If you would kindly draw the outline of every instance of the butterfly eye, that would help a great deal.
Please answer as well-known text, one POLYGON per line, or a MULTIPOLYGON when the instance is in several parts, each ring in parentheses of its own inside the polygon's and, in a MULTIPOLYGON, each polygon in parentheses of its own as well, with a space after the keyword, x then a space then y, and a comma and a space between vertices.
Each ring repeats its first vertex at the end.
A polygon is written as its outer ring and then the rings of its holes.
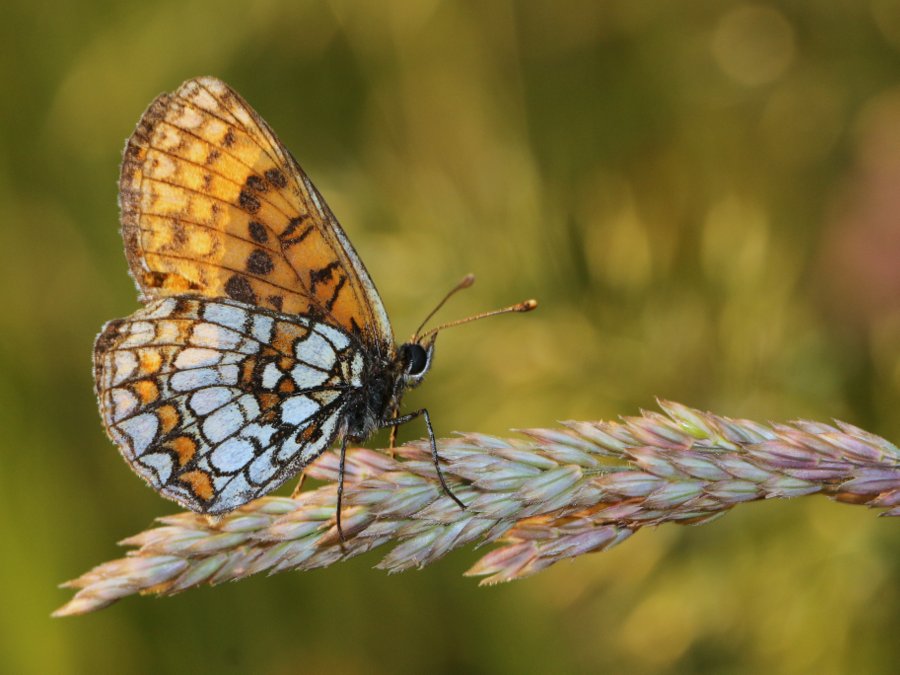
POLYGON ((416 376, 421 374, 427 369, 428 363, 428 357, 426 351, 422 346, 415 343, 403 345, 403 356, 405 367, 405 371, 408 376, 416 376))

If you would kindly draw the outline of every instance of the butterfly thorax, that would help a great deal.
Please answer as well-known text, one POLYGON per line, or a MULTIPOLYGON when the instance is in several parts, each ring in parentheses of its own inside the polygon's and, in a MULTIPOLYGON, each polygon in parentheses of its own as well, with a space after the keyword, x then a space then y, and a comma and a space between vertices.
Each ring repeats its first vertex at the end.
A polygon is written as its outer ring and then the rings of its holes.
POLYGON ((402 366, 399 361, 390 358, 384 359, 380 358, 367 366, 361 387, 352 394, 346 408, 346 434, 351 441, 363 442, 378 429, 384 426, 384 421, 390 417, 391 412, 399 403, 403 393, 402 378, 402 366))
POLYGON ((389 420, 399 411, 401 399, 406 390, 419 385, 430 367, 434 349, 434 341, 424 346, 414 343, 406 343, 382 357, 377 357, 366 368, 361 387, 354 393, 346 409, 347 431, 348 438, 355 441, 364 441, 375 431, 388 425, 389 420))

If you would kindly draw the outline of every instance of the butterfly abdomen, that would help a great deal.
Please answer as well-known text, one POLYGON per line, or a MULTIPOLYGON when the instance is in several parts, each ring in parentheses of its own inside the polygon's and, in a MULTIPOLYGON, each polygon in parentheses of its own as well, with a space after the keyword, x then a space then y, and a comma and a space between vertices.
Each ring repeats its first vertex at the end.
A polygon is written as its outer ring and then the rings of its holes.
POLYGON ((347 406, 347 434, 350 439, 359 442, 364 441, 382 426, 394 404, 399 402, 400 392, 397 387, 398 375, 389 364, 379 364, 368 369, 362 387, 356 391, 347 406))

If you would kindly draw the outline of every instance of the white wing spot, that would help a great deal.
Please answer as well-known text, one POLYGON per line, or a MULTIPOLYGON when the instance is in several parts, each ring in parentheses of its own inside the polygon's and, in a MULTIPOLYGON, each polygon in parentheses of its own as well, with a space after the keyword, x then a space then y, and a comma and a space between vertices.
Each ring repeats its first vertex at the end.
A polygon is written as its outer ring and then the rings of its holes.
POLYGON ((274 322, 272 318, 264 315, 257 314, 253 316, 253 323, 251 332, 254 338, 260 342, 260 343, 267 344, 271 341, 271 335, 274 322))
POLYGON ((240 334, 228 328, 211 323, 198 323, 193 329, 190 342, 194 345, 201 347, 209 347, 230 350, 235 348, 241 340, 240 334))
POLYGON ((181 336, 180 323, 172 320, 159 320, 156 324, 156 339, 153 341, 159 344, 178 344, 183 342, 181 336))
MULTIPOLYGON (((197 88, 190 90, 189 93, 193 102, 199 107, 208 111, 215 111, 221 107, 218 103, 206 90, 197 88)), ((215 87, 215 83, 208 79, 204 79, 204 85, 211 88, 215 87)))
POLYGON ((227 473, 232 473, 244 467, 253 457, 253 446, 249 441, 233 438, 223 443, 213 451, 210 457, 210 462, 217 470, 227 473))
POLYGON ((248 338, 243 338, 235 348, 235 351, 241 352, 243 354, 254 354, 258 352, 260 348, 260 343, 254 339, 248 338))
POLYGON ((144 345, 150 342, 154 336, 154 332, 153 325, 148 322, 141 321, 130 324, 130 329, 127 338, 122 341, 120 347, 125 349, 144 345))
POLYGON ((272 425, 261 425, 254 423, 250 423, 241 432, 240 436, 243 438, 254 438, 258 440, 260 447, 266 447, 271 443, 271 439, 276 430, 272 425))
POLYGON ((312 331, 307 338, 297 343, 295 349, 296 357, 300 360, 310 365, 329 370, 333 367, 336 358, 334 349, 328 341, 320 334, 312 331))
POLYGON ((267 389, 273 389, 282 376, 283 374, 276 364, 270 362, 264 367, 262 375, 262 386, 267 389))
POLYGON ((132 413, 138 407, 138 400, 134 394, 127 389, 117 388, 110 391, 111 402, 113 406, 112 415, 112 421, 117 422, 132 413))
POLYGON ((155 161, 149 165, 149 169, 145 169, 146 175, 155 179, 167 179, 178 173, 178 166, 174 160, 168 155, 152 149, 149 154, 155 161))
POLYGON ((364 367, 364 363, 363 358, 360 352, 355 353, 351 363, 351 383, 355 386, 361 386, 361 378, 364 367))
POLYGON ((244 394, 237 402, 243 413, 245 420, 254 419, 259 416, 260 412, 259 404, 255 396, 248 394, 244 394))
POLYGON ((204 435, 213 443, 217 443, 237 432, 246 422, 242 414, 239 406, 235 403, 231 403, 211 414, 203 421, 202 427, 204 435))
POLYGON ((207 121, 206 128, 207 136, 211 138, 222 138, 227 132, 228 126, 220 120, 216 118, 212 118, 207 121))
POLYGON ((239 331, 243 330, 247 317, 246 311, 230 305, 215 303, 209 303, 204 310, 204 318, 208 321, 239 331))
POLYGON ((291 434, 282 444, 277 453, 277 459, 282 462, 286 462, 291 460, 297 454, 301 447, 295 438, 295 435, 291 434))
POLYGON ((297 364, 291 371, 292 378, 300 389, 306 389, 319 386, 325 382, 328 378, 328 373, 310 367, 304 364, 297 364))
POLYGON ((236 364, 240 364, 244 359, 246 355, 238 353, 232 352, 223 352, 221 358, 219 365, 236 364))
POLYGON ((154 471, 159 484, 164 484, 169 478, 171 474, 173 466, 172 460, 170 456, 164 453, 149 453, 141 457, 138 461, 138 463, 146 466, 154 471))
POLYGON ((141 455, 155 438, 158 432, 159 424, 157 417, 151 413, 144 413, 131 418, 127 419, 117 424, 117 428, 131 439, 131 449, 135 455, 141 455))
POLYGON ((222 353, 216 350, 207 348, 186 348, 179 353, 174 362, 174 366, 178 369, 183 369, 212 366, 217 364, 221 361, 222 353))
POLYGON ((165 151, 172 150, 181 142, 182 136, 178 129, 167 125, 158 125, 153 140, 154 145, 165 151))
POLYGON ((191 107, 184 106, 179 112, 176 121, 177 124, 187 129, 194 129, 201 126, 205 118, 198 111, 191 107))
POLYGON ((226 366, 220 366, 216 369, 223 383, 233 385, 237 384, 239 373, 238 367, 235 365, 228 365, 226 366))
POLYGON ((233 365, 222 366, 179 371, 173 374, 170 379, 170 386, 175 391, 189 391, 215 385, 236 384, 238 376, 237 366, 233 365))
POLYGON ((247 472, 249 477, 252 482, 258 485, 266 482, 274 475, 278 468, 273 462, 273 456, 275 451, 274 447, 268 449, 251 463, 247 472))
POLYGON ((138 367, 138 360, 134 353, 129 351, 117 351, 112 353, 113 359, 113 374, 112 385, 117 385, 132 375, 138 367))
POLYGON ((298 426, 318 411, 320 407, 317 402, 304 395, 298 395, 286 399, 282 404, 282 420, 287 424, 298 426))
POLYGON ((325 336, 334 346, 339 352, 351 344, 349 338, 342 332, 331 326, 324 324, 318 324, 315 329, 318 332, 325 336))
POLYGON ((174 298, 167 298, 150 305, 146 307, 142 314, 148 319, 156 319, 168 317, 174 312, 176 302, 174 298))
POLYGON ((224 387, 210 387, 199 390, 190 397, 189 405, 195 414, 201 416, 206 415, 226 404, 234 398, 235 394, 231 389, 224 387))
POLYGON ((255 491, 247 482, 242 474, 237 474, 225 487, 218 495, 212 507, 215 511, 230 510, 244 504, 255 496, 255 491))

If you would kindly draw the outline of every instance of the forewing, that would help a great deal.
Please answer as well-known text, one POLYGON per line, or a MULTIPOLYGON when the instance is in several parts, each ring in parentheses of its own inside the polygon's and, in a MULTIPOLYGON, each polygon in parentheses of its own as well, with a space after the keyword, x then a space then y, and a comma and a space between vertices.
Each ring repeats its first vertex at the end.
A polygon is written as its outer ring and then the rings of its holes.
POLYGON ((364 365, 362 353, 346 333, 321 322, 271 312, 238 302, 197 297, 180 297, 155 300, 128 318, 107 323, 95 344, 95 382, 101 414, 108 433, 132 468, 161 494, 195 511, 218 514, 235 508, 274 489, 323 452, 343 429, 344 411, 349 397, 359 385, 364 365))
POLYGON ((362 337, 370 346, 390 348, 393 342, 389 321, 380 298, 366 270, 326 203, 273 131, 239 95, 216 78, 204 77, 186 81, 176 92, 159 96, 147 109, 126 146, 120 177, 120 204, 123 233, 131 272, 146 299, 190 293, 213 297, 227 297, 284 313, 314 316, 362 337))

